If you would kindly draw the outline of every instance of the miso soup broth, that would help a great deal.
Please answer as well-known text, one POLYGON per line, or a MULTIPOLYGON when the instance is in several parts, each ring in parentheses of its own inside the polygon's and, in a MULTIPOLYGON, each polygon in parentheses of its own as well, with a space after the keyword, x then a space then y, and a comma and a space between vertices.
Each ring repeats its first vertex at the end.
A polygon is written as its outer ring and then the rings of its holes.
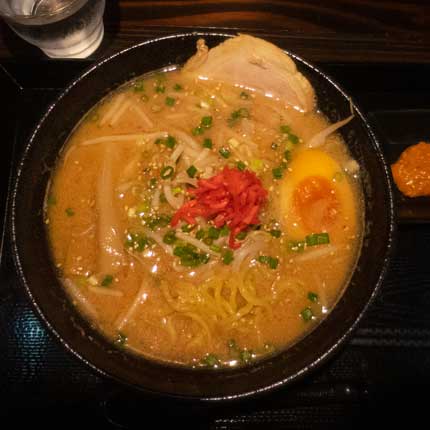
POLYGON ((142 76, 116 90, 92 109, 73 131, 57 164, 46 199, 46 220, 53 258, 64 287, 79 310, 106 336, 118 346, 152 359, 192 366, 232 366, 246 364, 263 356, 287 348, 312 330, 335 305, 348 282, 360 250, 363 222, 360 185, 357 168, 340 136, 333 132, 317 147, 309 148, 308 142, 331 124, 316 110, 303 112, 277 98, 245 86, 194 78, 181 69, 142 76))

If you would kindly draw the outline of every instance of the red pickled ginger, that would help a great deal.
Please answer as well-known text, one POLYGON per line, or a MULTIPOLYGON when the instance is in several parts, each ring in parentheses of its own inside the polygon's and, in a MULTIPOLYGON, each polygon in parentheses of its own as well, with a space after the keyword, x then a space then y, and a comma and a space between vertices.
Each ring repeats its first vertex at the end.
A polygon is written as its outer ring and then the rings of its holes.
POLYGON ((267 198, 267 192, 263 187, 261 182, 253 172, 232 168, 225 167, 220 173, 208 179, 199 179, 197 188, 188 190, 189 195, 193 198, 184 204, 173 216, 171 224, 174 228, 181 220, 192 225, 196 224, 196 217, 200 216, 212 221, 218 229, 226 225, 230 228, 229 246, 234 250, 241 246, 235 239, 238 233, 246 229, 251 225, 259 224, 259 213, 267 198))

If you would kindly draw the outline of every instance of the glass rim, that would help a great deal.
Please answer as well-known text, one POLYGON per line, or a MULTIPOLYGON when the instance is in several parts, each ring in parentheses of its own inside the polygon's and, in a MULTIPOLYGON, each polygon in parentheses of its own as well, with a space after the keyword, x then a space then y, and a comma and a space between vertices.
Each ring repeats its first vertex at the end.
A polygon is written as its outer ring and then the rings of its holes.
POLYGON ((84 4, 89 0, 71 0, 66 4, 53 12, 34 15, 32 14, 21 14, 11 13, 4 11, 0 9, 0 13, 3 17, 19 21, 37 21, 41 19, 52 18, 56 17, 60 15, 68 14, 74 11, 74 7, 78 4, 84 4))

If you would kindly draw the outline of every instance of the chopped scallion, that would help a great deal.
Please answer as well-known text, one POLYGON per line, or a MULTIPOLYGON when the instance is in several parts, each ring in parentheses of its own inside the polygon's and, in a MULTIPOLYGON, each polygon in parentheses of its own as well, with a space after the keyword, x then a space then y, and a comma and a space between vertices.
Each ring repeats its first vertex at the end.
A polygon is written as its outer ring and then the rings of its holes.
POLYGON ((214 252, 221 252, 221 247, 219 245, 213 244, 210 247, 210 249, 214 252))
POLYGON ((165 234, 163 238, 163 242, 169 245, 170 245, 176 242, 177 238, 176 237, 176 233, 174 230, 170 230, 165 234))
POLYGON ((278 167, 273 169, 272 170, 272 174, 274 179, 282 179, 283 175, 283 173, 284 169, 282 167, 278 167))
POLYGON ((183 89, 183 87, 178 83, 176 83, 173 88, 175 91, 179 91, 183 89))
POLYGON ((240 232, 236 235, 236 239, 240 240, 244 240, 246 238, 247 234, 247 232, 243 231, 241 232, 240 232))
POLYGON ((246 364, 250 362, 253 358, 253 356, 252 351, 245 349, 244 349, 240 351, 239 355, 240 361, 244 364, 246 364))
POLYGON ((154 189, 157 185, 158 181, 157 178, 151 178, 149 182, 149 185, 151 189, 154 189))
POLYGON ((229 126, 233 126, 241 119, 245 118, 249 118, 250 116, 249 110, 245 108, 241 108, 237 110, 232 112, 228 121, 229 126))
POLYGON ((306 245, 309 246, 313 246, 325 244, 329 244, 330 242, 329 234, 327 233, 317 233, 306 236, 305 241, 306 239, 306 245))
POLYGON ((209 261, 210 257, 208 254, 202 253, 197 252, 197 248, 192 245, 188 244, 184 246, 176 246, 173 251, 174 255, 180 257, 180 262, 182 266, 189 267, 196 267, 202 264, 206 264, 209 261))
POLYGON ((203 147, 205 148, 212 149, 213 145, 212 140, 209 138, 205 138, 203 142, 203 147))
POLYGON ((237 167, 240 171, 244 171, 246 168, 246 166, 244 162, 240 161, 238 161, 236 165, 237 167))
POLYGON ((162 179, 168 179, 173 177, 174 173, 174 168, 171 166, 164 166, 161 170, 160 175, 162 179))
POLYGON ((229 250, 227 250, 223 255, 222 259, 223 263, 227 265, 231 264, 234 259, 233 251, 229 250))
POLYGON ((259 159, 252 159, 250 162, 250 170, 251 170, 256 173, 260 171, 264 167, 263 160, 259 159))
POLYGON ((183 191, 182 187, 179 186, 177 187, 172 188, 172 192, 175 196, 179 194, 182 194, 183 192, 183 191))
POLYGON ((282 230, 277 229, 274 229, 270 230, 271 237, 272 236, 276 238, 279 238, 280 237, 282 232, 280 231, 282 230))
POLYGON ((113 279, 114 279, 112 275, 106 275, 103 279, 101 283, 102 288, 103 287, 108 287, 111 283, 112 285, 113 279))
POLYGON ((133 88, 135 92, 143 92, 144 90, 144 84, 142 80, 136 80, 134 84, 134 88, 133 88))
POLYGON ((295 145, 299 143, 299 139, 298 136, 297 136, 293 134, 289 134, 288 140, 295 145))
POLYGON ((226 225, 225 225, 221 228, 220 233, 220 235, 221 237, 225 237, 229 235, 230 234, 230 230, 228 226, 226 225))
POLYGON ((308 307, 304 309, 303 309, 300 314, 303 320, 307 322, 313 319, 313 314, 312 310, 308 307))
POLYGON ((186 171, 188 175, 190 178, 194 178, 197 172, 197 168, 193 165, 191 165, 186 171))
POLYGON ((279 262, 278 258, 273 257, 269 256, 259 256, 257 260, 261 263, 264 264, 268 265, 271 269, 275 270, 278 266, 279 262))
POLYGON ((212 354, 208 354, 201 360, 201 364, 205 366, 212 367, 217 367, 219 364, 220 366, 220 361, 216 355, 212 354))
POLYGON ((205 237, 203 240, 204 243, 209 246, 213 244, 213 239, 209 237, 205 237))
POLYGON ((194 136, 203 134, 204 132, 204 128, 200 126, 199 126, 192 129, 192 133, 194 136))
POLYGON ((176 102, 176 100, 174 98, 170 97, 166 97, 165 102, 166 105, 170 107, 174 106, 176 102))
POLYGON ((217 240, 220 236, 221 230, 215 227, 211 226, 210 226, 208 230, 208 236, 209 238, 217 240))
POLYGON ((203 229, 199 229, 196 233, 195 235, 196 239, 200 240, 204 238, 205 236, 205 231, 203 229))
POLYGON ((318 301, 318 296, 317 294, 313 292, 309 292, 307 297, 308 297, 309 300, 315 303, 316 302, 318 301))
POLYGON ((226 159, 230 157, 231 153, 230 150, 224 147, 220 149, 219 152, 222 157, 226 159))
POLYGON ((303 252, 305 248, 306 242, 304 241, 289 241, 287 245, 289 251, 292 252, 303 252))
POLYGON ((128 233, 127 232, 125 245, 126 247, 138 252, 141 252, 148 246, 152 243, 152 240, 148 238, 144 235, 137 233, 128 233))
POLYGON ((146 225, 152 230, 154 230, 159 227, 161 228, 166 227, 170 224, 171 220, 171 216, 162 214, 153 217, 149 217, 144 219, 146 225))
POLYGON ((201 120, 201 127, 208 128, 210 128, 212 125, 213 120, 212 116, 203 116, 201 120))
POLYGON ((158 145, 162 144, 171 149, 173 149, 176 144, 176 139, 172 136, 168 135, 166 139, 161 138, 157 138, 154 142, 154 144, 158 145))
POLYGON ((71 208, 66 208, 65 212, 68 217, 71 217, 75 215, 75 213, 73 209, 71 208))

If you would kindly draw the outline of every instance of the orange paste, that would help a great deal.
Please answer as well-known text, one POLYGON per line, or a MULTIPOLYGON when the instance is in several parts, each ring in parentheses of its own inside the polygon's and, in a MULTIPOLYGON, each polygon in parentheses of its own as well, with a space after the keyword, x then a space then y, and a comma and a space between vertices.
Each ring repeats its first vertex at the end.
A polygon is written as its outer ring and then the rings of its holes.
POLYGON ((430 196, 430 143, 422 142, 409 147, 403 151, 398 161, 391 166, 394 180, 397 186, 402 193, 409 197, 426 196, 430 196))

